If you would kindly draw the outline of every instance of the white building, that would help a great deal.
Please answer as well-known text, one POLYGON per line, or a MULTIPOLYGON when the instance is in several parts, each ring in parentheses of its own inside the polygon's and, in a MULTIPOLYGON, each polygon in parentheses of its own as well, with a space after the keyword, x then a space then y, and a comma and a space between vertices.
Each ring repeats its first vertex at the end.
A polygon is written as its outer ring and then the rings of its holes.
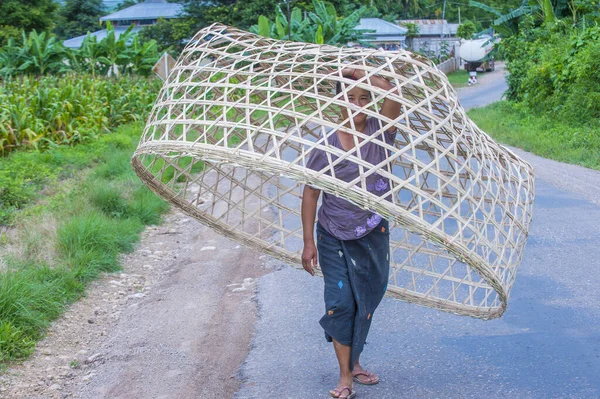
POLYGON ((412 50, 432 54, 437 56, 444 48, 448 51, 451 51, 459 40, 456 35, 459 23, 450 23, 446 20, 396 20, 399 25, 404 26, 409 23, 417 25, 419 32, 418 36, 410 39, 412 50))
POLYGON ((396 49, 403 48, 405 45, 407 28, 402 27, 378 18, 362 18, 358 26, 355 27, 356 30, 369 30, 375 32, 366 33, 363 35, 364 41, 374 46, 386 49, 396 49))
MULTIPOLYGON (((166 0, 147 0, 142 3, 139 3, 132 6, 100 18, 100 22, 110 21, 114 27, 116 37, 127 30, 132 25, 134 25, 133 31, 139 31, 145 26, 156 24, 158 18, 170 19, 177 18, 183 13, 183 5, 176 3, 171 3, 166 0)), ((80 48, 86 35, 83 35, 64 41, 64 47, 75 48, 80 48)), ((103 29, 92 33, 100 42, 107 34, 107 30, 103 29)))

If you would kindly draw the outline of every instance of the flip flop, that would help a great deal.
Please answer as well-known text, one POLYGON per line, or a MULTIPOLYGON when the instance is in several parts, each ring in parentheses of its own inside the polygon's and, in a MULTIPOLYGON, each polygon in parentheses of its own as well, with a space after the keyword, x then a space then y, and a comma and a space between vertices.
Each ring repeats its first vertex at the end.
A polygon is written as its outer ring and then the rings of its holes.
POLYGON ((346 387, 339 388, 341 389, 335 388, 336 389, 330 391, 330 393, 331 397, 335 398, 346 399, 354 399, 356 396, 356 392, 352 391, 350 387, 344 386, 346 387), (348 395, 344 397, 340 397, 346 390, 348 391, 348 395))
POLYGON ((378 376, 366 370, 363 372, 358 372, 354 374, 353 375, 353 381, 360 384, 365 385, 373 385, 378 384, 379 380, 378 376), (362 375, 366 377, 370 380, 372 380, 373 381, 365 381, 358 378, 361 374, 362 375), (377 378, 373 380, 372 379, 373 377, 377 378))

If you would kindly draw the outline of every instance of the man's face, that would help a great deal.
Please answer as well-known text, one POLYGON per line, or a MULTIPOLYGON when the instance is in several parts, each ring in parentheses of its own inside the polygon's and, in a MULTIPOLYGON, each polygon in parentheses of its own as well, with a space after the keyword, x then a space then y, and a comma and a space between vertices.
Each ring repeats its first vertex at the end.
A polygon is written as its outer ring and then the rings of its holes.
MULTIPOLYGON (((371 101, 371 97, 370 92, 364 89, 355 87, 347 92, 348 101, 352 106, 346 108, 342 108, 342 113, 344 118, 347 118, 351 111, 356 112, 357 109, 365 106, 371 101)), ((359 124, 364 122, 368 116, 361 112, 362 113, 355 114, 353 118, 354 122, 359 124)))

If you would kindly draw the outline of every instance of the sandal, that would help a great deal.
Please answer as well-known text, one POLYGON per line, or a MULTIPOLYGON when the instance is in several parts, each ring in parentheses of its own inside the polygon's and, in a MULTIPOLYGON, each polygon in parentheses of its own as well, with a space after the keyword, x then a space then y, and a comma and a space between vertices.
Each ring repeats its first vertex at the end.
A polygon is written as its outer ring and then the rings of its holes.
POLYGON ((353 381, 360 384, 365 385, 374 385, 378 383, 380 378, 376 375, 366 370, 363 372, 358 372, 354 374, 353 375, 353 381), (359 376, 364 376, 368 379, 367 380, 363 379, 360 379, 359 376))
POLYGON ((335 398, 344 399, 352 399, 356 397, 356 392, 351 390, 351 389, 352 388, 344 386, 346 387, 339 388, 335 388, 335 389, 330 391, 329 394, 330 392, 331 397, 335 398), (346 390, 348 391, 348 395, 343 397, 341 396, 346 390))

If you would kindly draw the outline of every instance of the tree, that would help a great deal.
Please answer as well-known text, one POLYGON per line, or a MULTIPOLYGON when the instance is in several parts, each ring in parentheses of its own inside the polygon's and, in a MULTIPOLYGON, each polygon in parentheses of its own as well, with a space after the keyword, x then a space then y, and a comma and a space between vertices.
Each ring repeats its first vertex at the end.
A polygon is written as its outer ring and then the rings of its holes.
POLYGON ((408 19, 409 17, 409 13, 411 10, 413 14, 416 14, 419 10, 419 0, 401 0, 400 3, 402 4, 404 13, 403 14, 404 19, 408 19))
POLYGON ((58 13, 57 25, 55 31, 58 37, 65 39, 79 36, 85 34, 89 31, 96 31, 99 24, 99 18, 104 14, 102 0, 67 0, 60 9, 58 13))
POLYGON ((45 31, 51 29, 54 24, 54 14, 59 5, 52 0, 2 0, 0 3, 0 26, 9 26, 27 31, 35 30, 40 31, 45 31))
POLYGON ((2 47, 6 45, 11 38, 17 38, 21 35, 21 30, 13 26, 2 25, 4 26, 0 26, 0 47, 2 47))
MULTIPOLYGON (((201 0, 168 0, 178 2, 184 4, 184 12, 187 17, 194 21, 193 28, 194 33, 198 30, 212 23, 217 22, 237 27, 243 29, 249 29, 252 25, 256 24, 257 16, 264 15, 271 18, 276 14, 278 7, 282 8, 283 13, 287 15, 286 7, 283 3, 283 0, 254 0, 250 1, 238 0, 213 0, 209 1, 201 0)), ((330 4, 337 10, 339 16, 348 16, 361 7, 361 0, 330 0, 326 2, 330 4)), ((290 6, 299 9, 301 13, 315 11, 312 0, 291 0, 290 6)), ((383 3, 385 0, 378 0, 383 3)))
POLYGON ((406 36, 407 40, 407 46, 412 49, 414 50, 413 44, 414 42, 414 38, 419 36, 419 26, 415 23, 403 23, 405 24, 401 24, 406 28, 407 28, 406 36))
POLYGON ((143 1, 144 0, 123 0, 122 2, 118 4, 114 11, 118 11, 132 6, 143 1))
POLYGON ((474 23, 470 21, 465 21, 464 23, 458 26, 457 31, 457 35, 458 37, 463 39, 468 40, 472 39, 474 34, 475 34, 476 28, 474 23))
POLYGON ((192 28, 195 23, 189 18, 166 19, 160 18, 156 24, 144 27, 138 34, 142 42, 154 40, 158 43, 158 50, 161 54, 165 51, 169 51, 174 56, 178 55, 184 48, 186 39, 190 39, 194 33, 192 28))

